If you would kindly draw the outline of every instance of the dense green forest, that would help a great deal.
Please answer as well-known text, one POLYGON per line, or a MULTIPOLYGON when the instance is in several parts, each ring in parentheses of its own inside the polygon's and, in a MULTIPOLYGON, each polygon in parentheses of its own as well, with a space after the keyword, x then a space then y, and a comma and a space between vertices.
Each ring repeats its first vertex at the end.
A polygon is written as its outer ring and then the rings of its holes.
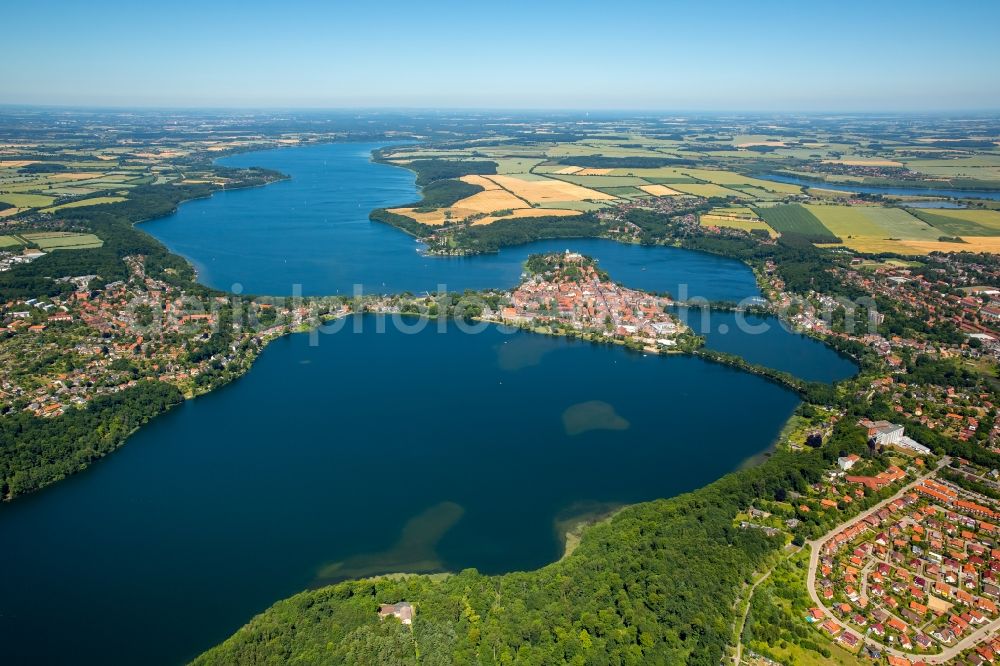
POLYGON ((502 219, 487 225, 471 226, 456 230, 452 237, 454 243, 459 247, 476 252, 496 252, 502 247, 522 244, 543 239, 592 237, 600 236, 607 228, 591 213, 581 215, 570 217, 551 216, 531 218, 530 221, 514 219, 502 219))
POLYGON ((496 174, 497 163, 493 161, 475 161, 471 160, 465 161, 426 159, 418 159, 404 165, 417 174, 416 184, 423 187, 439 180, 456 179, 462 176, 475 174, 486 175, 496 174))
POLYGON ((197 659, 195 664, 454 664, 682 664, 718 665, 734 630, 736 597, 766 557, 785 542, 780 538, 734 527, 735 514, 759 498, 771 499, 789 491, 805 491, 841 453, 864 446, 854 428, 843 426, 821 448, 793 454, 779 451, 761 466, 733 473, 693 493, 627 507, 610 520, 587 529, 578 548, 569 557, 536 571, 487 576, 470 569, 436 582, 427 576, 344 582, 282 601, 252 621, 223 644, 197 659), (376 613, 379 603, 411 602, 417 607, 412 633, 393 620, 379 622, 376 613))
POLYGON ((97 397, 83 409, 71 409, 61 416, 43 419, 26 412, 9 414, 0 419, 0 492, 4 498, 14 497, 31 492, 80 471, 92 462, 118 448, 135 429, 182 400, 182 394, 173 386, 164 382, 143 381, 119 393, 97 397))

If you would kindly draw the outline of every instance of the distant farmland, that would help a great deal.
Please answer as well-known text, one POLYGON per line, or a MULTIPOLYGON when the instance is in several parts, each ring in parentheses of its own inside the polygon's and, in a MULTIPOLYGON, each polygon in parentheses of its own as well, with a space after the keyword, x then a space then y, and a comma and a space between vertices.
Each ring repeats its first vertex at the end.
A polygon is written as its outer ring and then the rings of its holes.
POLYGON ((944 234, 954 236, 1000 236, 1000 212, 991 210, 952 210, 930 209, 910 209, 913 215, 941 230, 944 234))
POLYGON ((783 235, 797 235, 805 237, 812 242, 823 243, 836 243, 841 240, 828 229, 808 210, 797 204, 789 204, 755 209, 756 214, 764 219, 768 225, 783 235))

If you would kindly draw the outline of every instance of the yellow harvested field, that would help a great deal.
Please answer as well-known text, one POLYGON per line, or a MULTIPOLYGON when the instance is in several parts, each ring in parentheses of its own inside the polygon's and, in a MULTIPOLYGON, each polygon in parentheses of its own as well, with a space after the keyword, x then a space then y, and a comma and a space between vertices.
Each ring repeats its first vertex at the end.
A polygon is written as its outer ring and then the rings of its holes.
POLYGON ((36 163, 36 161, 30 160, 0 160, 0 168, 19 168, 30 165, 36 163))
POLYGON ((955 252, 977 252, 1000 253, 1000 237, 993 236, 985 237, 963 236, 964 243, 956 243, 937 241, 907 240, 889 240, 874 238, 845 238, 842 244, 816 244, 820 247, 846 247, 860 252, 869 253, 889 252, 904 255, 924 255, 934 252, 950 253, 955 252))
POLYGON ((849 166, 875 166, 900 167, 904 164, 893 160, 872 158, 874 159, 849 159, 823 160, 822 162, 826 164, 839 164, 849 166))
POLYGON ((575 175, 582 176, 587 176, 608 175, 613 170, 610 168, 585 168, 576 172, 575 175))
POLYGON ((54 181, 76 181, 100 178, 104 176, 104 173, 94 172, 65 172, 61 173, 51 174, 48 178, 54 181))
POLYGON ((0 211, 0 218, 11 216, 15 215, 23 209, 21 209, 16 207, 7 208, 0 211))
POLYGON ((575 174, 583 169, 582 167, 574 166, 568 166, 554 172, 555 174, 564 175, 570 175, 575 174))
POLYGON ((493 190, 500 189, 497 184, 480 175, 464 175, 466 176, 461 176, 459 180, 468 184, 477 185, 481 187, 485 190, 493 190))
POLYGON ((766 231, 771 238, 777 237, 777 232, 772 229, 762 220, 751 220, 730 215, 724 215, 704 214, 700 216, 700 223, 705 226, 725 227, 749 231, 756 229, 761 229, 766 231))
POLYGON ((452 208, 463 210, 471 210, 477 213, 491 213, 497 211, 528 207, 527 203, 505 190, 497 188, 495 189, 482 191, 456 202, 452 208))
POLYGON ((606 200, 615 199, 612 195, 571 183, 552 179, 529 181, 510 176, 495 175, 488 178, 510 192, 532 203, 542 203, 550 201, 569 201, 606 200))
POLYGON ((649 194, 656 196, 670 196, 681 195, 682 193, 664 185, 656 184, 650 185, 639 186, 639 189, 649 194))
POLYGON ((165 159, 183 156, 187 154, 187 151, 171 150, 170 149, 157 152, 137 152, 133 154, 137 157, 151 159, 165 159))
POLYGON ((526 208, 522 209, 513 210, 511 214, 500 217, 496 217, 490 216, 474 221, 473 226, 490 224, 500 219, 541 217, 554 216, 571 216, 583 214, 579 211, 562 209, 551 209, 526 208))
POLYGON ((744 142, 735 144, 737 148, 744 148, 765 146, 774 147, 785 147, 787 143, 777 140, 771 141, 762 141, 744 142))
POLYGON ((439 226, 449 222, 457 222, 477 213, 476 211, 466 209, 448 208, 442 208, 427 212, 419 212, 413 208, 395 208, 387 210, 388 212, 408 217, 423 224, 431 226, 439 226))

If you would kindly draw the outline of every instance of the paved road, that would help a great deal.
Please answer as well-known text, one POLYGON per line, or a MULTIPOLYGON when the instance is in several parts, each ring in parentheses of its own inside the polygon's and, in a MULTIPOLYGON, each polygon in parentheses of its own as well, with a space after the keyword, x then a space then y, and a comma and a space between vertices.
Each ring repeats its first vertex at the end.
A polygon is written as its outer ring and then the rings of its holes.
MULTIPOLYGON (((893 501, 908 492, 920 482, 948 463, 950 459, 945 457, 935 469, 929 471, 903 487, 895 494, 851 520, 838 526, 820 538, 806 543, 811 549, 809 568, 807 574, 807 590, 814 604, 823 611, 825 615, 843 629, 850 629, 856 633, 862 633, 837 618, 824 604, 817 593, 815 581, 822 544, 840 531, 857 523, 880 510, 893 501)), ((879 643, 883 652, 910 659, 917 659, 929 664, 942 664, 952 659, 960 653, 974 646, 988 636, 996 634, 1000 629, 1000 618, 983 626, 954 645, 946 648, 940 654, 928 655, 903 652, 879 643)), ((873 642, 878 642, 868 638, 873 642)))

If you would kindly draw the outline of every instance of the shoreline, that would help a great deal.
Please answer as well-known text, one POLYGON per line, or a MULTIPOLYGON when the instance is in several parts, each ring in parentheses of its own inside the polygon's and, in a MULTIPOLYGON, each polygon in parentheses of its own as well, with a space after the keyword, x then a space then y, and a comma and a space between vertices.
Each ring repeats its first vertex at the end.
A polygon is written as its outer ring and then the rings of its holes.
MULTIPOLYGON (((741 357, 725 358, 705 349, 703 339, 697 346, 680 349, 658 349, 646 348, 628 339, 619 340, 610 338, 606 340, 589 338, 584 331, 557 331, 521 326, 498 320, 477 317, 473 319, 494 325, 511 326, 536 334, 573 338, 593 344, 618 345, 636 352, 667 356, 678 354, 688 354, 760 376, 794 391, 804 398, 803 391, 804 381, 790 376, 784 377, 765 367, 750 363, 741 357)), ((285 335, 312 331, 317 326, 334 319, 349 315, 366 314, 362 311, 322 317, 315 326, 300 324, 295 329, 287 328, 279 333, 260 338, 262 343, 240 360, 238 369, 223 380, 193 389, 179 387, 184 401, 200 397, 225 386, 246 375, 253 366, 258 357, 271 342, 285 335)), ((228 188, 224 187, 216 188, 205 194, 180 200, 164 213, 132 222, 131 226, 161 245, 171 254, 180 258, 190 267, 194 276, 193 285, 214 296, 234 296, 231 292, 210 287, 198 280, 199 274, 194 261, 176 252, 151 233, 141 228, 141 224, 175 214, 183 203, 211 197, 219 191, 247 189, 261 187, 292 179, 292 175, 274 171, 279 177, 269 181, 228 188)), ((756 284, 767 303, 771 303, 761 286, 760 276, 754 266, 740 259, 697 248, 685 248, 682 243, 649 245, 649 247, 673 247, 690 251, 698 252, 736 262, 750 267, 756 284)), ((333 140, 327 141, 238 150, 217 157, 211 164, 215 167, 218 160, 232 155, 279 149, 338 143, 343 141, 333 140)), ((155 416, 130 431, 114 449, 106 454, 102 458, 116 451, 126 444, 132 435, 155 418, 155 416)), ((839 351, 832 347, 821 337, 803 332, 798 333, 821 342, 828 348, 839 351)), ((369 161, 395 166, 400 166, 378 160, 373 151, 369 161)), ((431 318, 423 313, 406 313, 410 316, 431 318)), ((366 312, 368 314, 387 315, 392 313, 366 312)), ((292 297, 265 297, 284 300, 292 297)), ((612 242, 622 242, 612 238, 603 238, 612 242)), ((72 475, 86 470, 88 465, 72 475)), ((594 238, 588 235, 579 238, 594 238)), ((9 498, 3 501, 13 501, 9 498)))

